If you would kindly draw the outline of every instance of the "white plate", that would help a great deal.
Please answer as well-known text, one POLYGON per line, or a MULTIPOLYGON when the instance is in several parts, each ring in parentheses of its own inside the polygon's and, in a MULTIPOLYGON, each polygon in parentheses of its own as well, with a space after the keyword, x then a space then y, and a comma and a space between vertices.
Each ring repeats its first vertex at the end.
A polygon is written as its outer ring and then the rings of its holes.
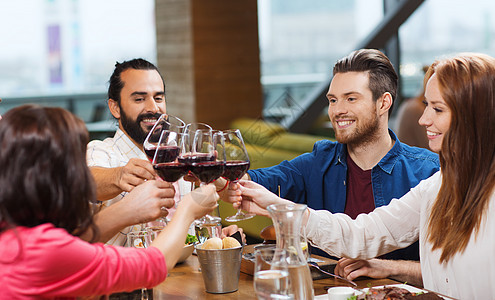
MULTIPOLYGON (((404 288, 405 289, 412 293, 418 293, 422 292, 424 293, 428 293, 428 291, 409 285, 405 284, 389 284, 391 285, 379 286, 372 287, 375 288, 394 287, 404 288)), ((316 300, 327 300, 328 298, 327 294, 322 294, 324 295, 319 295, 314 298, 316 300)), ((357 291, 356 295, 359 295, 357 294, 361 292, 359 291, 365 292, 369 289, 368 288, 364 288, 358 291, 357 291)), ((446 298, 439 295, 441 298, 446 299, 452 299, 450 298, 446 298)))

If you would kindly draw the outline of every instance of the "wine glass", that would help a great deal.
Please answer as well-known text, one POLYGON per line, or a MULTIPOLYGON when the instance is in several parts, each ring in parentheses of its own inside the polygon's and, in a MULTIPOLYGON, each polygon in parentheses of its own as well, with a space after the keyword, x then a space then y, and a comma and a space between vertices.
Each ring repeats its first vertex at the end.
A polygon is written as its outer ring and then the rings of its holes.
MULTIPOLYGON (((225 170, 222 177, 234 183, 241 179, 250 167, 250 163, 248 155, 240 130, 236 129, 237 130, 229 130, 223 131, 225 142, 226 161, 225 170)), ((250 214, 244 213, 239 207, 235 215, 225 218, 226 221, 231 222, 236 222, 249 219, 255 216, 254 214, 250 214)))
POLYGON ((274 247, 263 247, 255 249, 254 288, 258 299, 266 300, 271 299, 294 299, 290 293, 289 270, 287 259, 289 258, 286 250, 274 247))
MULTIPOLYGON (((212 129, 210 126, 204 123, 188 123, 184 129, 184 133, 182 153, 179 158, 179 161, 185 163, 189 165, 194 162, 198 162, 202 158, 206 159, 206 157, 202 157, 200 156, 194 155, 192 150, 193 142, 196 132, 210 132, 211 134, 212 129)), ((195 189, 195 185, 194 180, 191 184, 191 191, 195 189)), ((196 178, 192 172, 189 172, 189 175, 194 178, 196 178)))
POLYGON ((184 134, 173 131, 163 130, 160 137, 152 163, 157 174, 165 181, 173 183, 177 181, 188 172, 188 165, 184 162, 179 161, 179 157, 183 148, 183 140, 184 134))
MULTIPOLYGON (((164 130, 173 131, 179 133, 184 132, 185 127, 185 123, 180 119, 172 115, 162 114, 152 128, 148 134, 143 144, 143 148, 145 153, 150 161, 152 163, 155 159, 156 151, 158 147, 158 143, 164 130)), ((157 160, 160 161, 160 158, 157 160)))
MULTIPOLYGON (((161 136, 157 145, 157 149, 152 162, 156 174, 163 180, 170 183, 176 182, 183 176, 187 174, 189 170, 189 166, 185 162, 180 162, 178 158, 183 148, 184 134, 173 131, 163 130, 161 136)), ((165 218, 161 218, 166 224, 169 221, 165 218)), ((175 204, 176 208, 180 198, 175 204)), ((180 188, 178 192, 180 193, 180 188)))
MULTIPOLYGON (((196 130, 192 144, 190 160, 190 170, 200 181, 202 186, 211 183, 223 174, 225 167, 225 156, 224 135, 220 132, 215 132, 213 135, 211 131, 203 130, 196 130)), ((203 225, 218 225, 221 220, 219 217, 207 215, 202 218, 198 221, 203 225)))
POLYGON ((199 162, 203 159, 208 159, 207 155, 202 155, 194 150, 193 149, 194 145, 194 141, 196 134, 211 134, 212 128, 208 125, 204 123, 190 123, 185 126, 184 132, 184 140, 183 145, 182 154, 179 160, 188 164, 199 162))

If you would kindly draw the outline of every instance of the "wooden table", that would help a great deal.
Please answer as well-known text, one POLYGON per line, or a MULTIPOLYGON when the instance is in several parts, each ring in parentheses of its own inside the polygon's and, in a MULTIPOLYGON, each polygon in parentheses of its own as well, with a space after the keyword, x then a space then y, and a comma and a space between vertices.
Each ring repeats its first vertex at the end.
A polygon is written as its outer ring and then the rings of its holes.
MULTIPOLYGON (((154 288, 154 300, 161 299, 252 299, 256 299, 253 284, 253 276, 240 272, 239 287, 236 292, 224 294, 211 294, 206 292, 201 272, 199 270, 199 262, 197 256, 191 255, 185 262, 176 266, 169 274, 166 280, 158 286, 154 288)), ((335 279, 322 279, 313 281, 315 296, 327 293, 324 287, 333 286, 347 286, 345 282, 335 279)), ((399 282, 389 279, 365 279, 356 281, 360 289, 370 286, 377 286, 389 284, 396 284, 399 282)))

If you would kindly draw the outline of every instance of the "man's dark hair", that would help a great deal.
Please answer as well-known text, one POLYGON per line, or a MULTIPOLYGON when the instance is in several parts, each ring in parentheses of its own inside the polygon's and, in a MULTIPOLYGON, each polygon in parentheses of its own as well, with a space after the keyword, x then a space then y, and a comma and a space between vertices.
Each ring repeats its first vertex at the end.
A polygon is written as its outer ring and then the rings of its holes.
MULTIPOLYGON (((361 49, 352 52, 347 56, 337 61, 333 69, 333 74, 351 72, 369 72, 369 87, 372 92, 373 98, 375 101, 386 92, 390 93, 394 101, 396 100, 398 83, 398 76, 391 62, 381 51, 374 49, 361 49)), ((389 117, 392 111, 392 107, 389 108, 389 117)))
POLYGON ((141 58, 129 60, 121 63, 117 62, 115 65, 115 69, 110 78, 109 82, 108 95, 108 99, 112 99, 117 102, 120 107, 120 100, 121 102, 120 94, 124 84, 121 79, 121 73, 128 69, 143 70, 156 70, 159 74, 162 79, 165 89, 165 83, 157 67, 153 64, 148 61, 141 58))

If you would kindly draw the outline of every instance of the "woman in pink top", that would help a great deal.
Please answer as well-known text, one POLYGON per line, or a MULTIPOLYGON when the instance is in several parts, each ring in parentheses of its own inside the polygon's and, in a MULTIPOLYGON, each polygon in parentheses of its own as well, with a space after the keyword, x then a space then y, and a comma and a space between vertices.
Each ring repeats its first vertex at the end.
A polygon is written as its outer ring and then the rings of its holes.
MULTIPOLYGON (((34 105, 26 105, 7 111, 0 124, 0 299, 67 298, 108 294, 123 291, 130 291, 140 288, 150 288, 165 280, 168 269, 173 268, 181 253, 188 228, 192 221, 208 213, 215 207, 218 196, 213 185, 198 189, 183 197, 171 222, 147 249, 124 248, 104 245, 99 243, 91 244, 80 239, 82 235, 94 241, 99 240, 100 232, 93 218, 90 202, 95 201, 95 184, 85 161, 86 147, 89 137, 83 121, 61 108, 45 108, 34 105)), ((127 196, 146 200, 163 197, 162 182, 151 180, 137 187, 127 196)), ((100 226, 102 236, 115 229, 108 227, 100 226)))

